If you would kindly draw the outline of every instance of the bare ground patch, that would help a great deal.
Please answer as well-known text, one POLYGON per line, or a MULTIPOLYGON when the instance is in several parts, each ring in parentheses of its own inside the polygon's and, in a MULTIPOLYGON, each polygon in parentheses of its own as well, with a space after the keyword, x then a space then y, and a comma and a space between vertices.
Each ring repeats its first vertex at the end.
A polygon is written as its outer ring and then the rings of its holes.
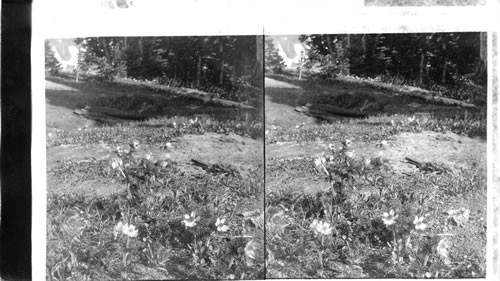
MULTIPOLYGON (((455 173, 460 173, 462 169, 478 168, 486 174, 486 142, 480 139, 461 136, 450 132, 442 133, 424 131, 420 133, 404 133, 390 137, 387 141, 387 145, 383 147, 379 143, 371 142, 354 142, 355 157, 374 157, 383 152, 383 158, 387 159, 387 165, 399 174, 416 172, 417 168, 413 165, 405 161, 406 156, 419 161, 440 164, 451 169, 455 173)), ((329 143, 319 140, 314 142, 300 143, 293 142, 270 144, 266 146, 266 159, 309 159, 326 151, 329 143)), ((327 183, 313 181, 309 178, 294 178, 292 179, 278 179, 274 183, 272 177, 266 186, 271 189, 291 188, 295 190, 316 191, 327 187, 327 183)))
MULTIPOLYGON (((137 153, 137 157, 144 157, 146 153, 150 154, 152 159, 161 160, 168 154, 170 158, 178 163, 180 169, 188 174, 195 174, 205 172, 200 168, 191 164, 191 159, 196 159, 210 164, 220 163, 229 164, 235 167, 242 173, 247 172, 252 166, 254 167, 262 163, 262 141, 247 138, 232 134, 227 135, 211 133, 207 133, 203 135, 186 135, 173 139, 171 148, 167 150, 158 145, 142 144, 140 152, 137 153)), ((100 195, 106 195, 120 190, 124 187, 115 183, 110 183, 109 180, 96 178, 81 182, 77 185, 69 184, 74 182, 69 178, 64 181, 56 179, 51 172, 60 162, 70 160, 77 163, 106 160, 113 156, 115 147, 103 143, 99 144, 60 146, 47 149, 48 192, 70 192, 78 190, 88 193, 95 192, 100 195)), ((121 146, 127 147, 128 143, 121 146)))

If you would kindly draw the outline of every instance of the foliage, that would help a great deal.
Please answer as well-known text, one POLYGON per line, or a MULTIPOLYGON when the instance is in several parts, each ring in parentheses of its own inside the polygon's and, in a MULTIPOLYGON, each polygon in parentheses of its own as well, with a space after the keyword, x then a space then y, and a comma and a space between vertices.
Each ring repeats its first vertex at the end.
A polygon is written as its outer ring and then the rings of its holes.
POLYGON ((388 76, 404 80, 406 84, 415 84, 419 86, 428 87, 435 85, 455 86, 476 71, 478 66, 481 62, 480 56, 480 33, 402 33, 398 34, 354 34, 302 35, 300 40, 309 46, 309 69, 313 65, 317 65, 322 78, 334 78, 336 74, 351 74, 364 77, 388 76))
MULTIPOLYGON (((55 280, 140 279, 147 277, 153 279, 205 279, 209 278, 226 279, 252 279, 264 277, 262 243, 263 225, 250 222, 258 218, 240 214, 247 214, 240 208, 255 200, 260 201, 264 186, 259 177, 252 179, 246 178, 237 172, 232 174, 217 174, 205 173, 196 177, 187 177, 177 167, 177 163, 168 157, 154 161, 149 157, 137 157, 136 153, 140 150, 140 142, 134 141, 128 149, 117 147, 108 161, 85 163, 60 163, 61 167, 53 172, 62 175, 87 169, 89 165, 100 171, 99 176, 109 181, 120 182, 126 187, 124 191, 106 198, 76 194, 63 194, 53 195, 48 198, 48 251, 47 268, 48 278, 55 280)), ((258 173, 258 169, 251 173, 258 173)))
POLYGON ((45 48, 45 70, 49 72, 52 76, 58 74, 59 70, 61 69, 61 65, 57 58, 55 57, 55 53, 50 44, 48 40, 45 40, 44 44, 45 48))
POLYGON ((460 227, 448 227, 447 219, 435 208, 442 208, 441 202, 449 202, 451 198, 459 198, 486 192, 484 176, 477 177, 474 171, 463 171, 460 175, 444 173, 439 175, 416 172, 409 177, 396 175, 385 163, 382 155, 367 160, 346 155, 342 147, 332 141, 328 150, 316 158, 286 159, 276 159, 268 164, 267 173, 272 177, 288 177, 306 176, 312 181, 319 178, 329 183, 327 188, 314 194, 282 190, 267 192, 266 204, 267 245, 274 259, 268 266, 269 278, 448 278, 485 276, 485 259, 477 256, 481 250, 477 249, 475 258, 464 260, 452 244, 457 243, 462 247, 460 239, 442 234, 444 230, 460 232, 460 227))
POLYGON ((285 64, 283 59, 279 53, 279 51, 274 44, 273 39, 271 36, 266 36, 265 41, 265 68, 266 72, 281 73, 285 64))
POLYGON ((181 86, 199 89, 216 89, 223 92, 232 92, 242 84, 248 83, 255 67, 256 62, 256 41, 255 36, 191 36, 189 37, 92 37, 75 39, 75 43, 80 44, 81 54, 79 70, 86 72, 91 76, 95 76, 98 80, 109 81, 118 76, 140 80, 153 81, 160 84, 169 85, 174 81, 181 86))
POLYGON ((311 46, 316 46, 316 44, 324 44, 320 46, 308 49, 307 54, 307 59, 304 64, 304 67, 309 74, 314 78, 318 78, 321 80, 325 80, 334 79, 339 74, 349 74, 350 62, 345 49, 342 45, 343 41, 336 36, 324 35, 313 35, 307 36, 303 35, 299 39, 311 46))
POLYGON ((75 39, 75 41, 80 47, 80 51, 78 55, 78 62, 77 71, 82 73, 94 80, 100 82, 111 81, 121 73, 123 73, 124 69, 123 59, 124 55, 120 48, 120 43, 117 39, 97 38, 86 38, 84 39, 75 39))

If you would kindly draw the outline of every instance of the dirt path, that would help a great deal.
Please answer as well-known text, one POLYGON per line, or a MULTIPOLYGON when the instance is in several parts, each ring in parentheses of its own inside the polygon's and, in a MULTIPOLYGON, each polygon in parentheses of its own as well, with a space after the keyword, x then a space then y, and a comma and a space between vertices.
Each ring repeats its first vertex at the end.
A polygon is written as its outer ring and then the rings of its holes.
POLYGON ((294 108, 299 105, 298 101, 302 95, 307 94, 303 89, 292 84, 280 81, 266 77, 265 80, 266 93, 265 98, 265 118, 266 126, 293 127, 302 123, 309 124, 314 124, 318 122, 314 118, 305 116, 295 111, 294 108))
MULTIPOLYGON (((141 144, 140 150, 137 154, 138 157, 143 157, 147 154, 151 154, 151 160, 154 161, 164 159, 168 156, 173 160, 178 163, 180 169, 188 175, 203 173, 204 171, 200 168, 191 164, 191 159, 196 159, 206 163, 221 163, 230 164, 236 167, 243 174, 250 172, 252 167, 259 163, 263 163, 262 141, 242 137, 234 134, 224 135, 212 133, 208 133, 203 135, 185 135, 172 141, 172 146, 169 150, 161 149, 159 145, 155 145, 141 144)), ((106 160, 113 156, 115 147, 103 143, 92 145, 75 145, 54 147, 47 150, 47 169, 50 170, 58 165, 59 161, 70 160, 77 163, 94 160, 106 160)), ((97 179, 93 179, 83 182, 77 186, 70 186, 58 180, 54 177, 48 176, 48 192, 68 192, 78 190, 90 193, 95 192, 99 195, 107 195, 121 190, 125 187, 123 185, 97 179)), ((129 144, 123 144, 122 147, 127 147, 129 144)))
MULTIPOLYGON (((444 133, 438 133, 429 131, 425 131, 421 133, 404 133, 392 137, 387 140, 387 145, 383 147, 378 143, 354 142, 353 147, 355 151, 356 157, 375 157, 381 152, 384 158, 388 160, 388 164, 397 172, 411 172, 415 170, 415 166, 404 162, 405 157, 409 157, 420 161, 441 163, 458 172, 461 169, 466 169, 471 166, 476 166, 485 170, 486 160, 486 142, 482 140, 458 135, 450 132, 444 133)), ((277 158, 284 158, 288 159, 299 158, 309 158, 326 151, 329 143, 318 141, 315 142, 301 143, 292 142, 271 144, 266 146, 266 156, 268 159, 277 158)), ((337 142, 337 146, 341 145, 337 142)))
POLYGON ((80 118, 73 114, 73 109, 78 108, 80 104, 93 97, 87 93, 83 93, 77 89, 64 85, 56 83, 50 81, 46 81, 46 123, 48 129, 53 128, 68 130, 72 130, 87 126, 94 125, 93 121, 86 119, 80 118))

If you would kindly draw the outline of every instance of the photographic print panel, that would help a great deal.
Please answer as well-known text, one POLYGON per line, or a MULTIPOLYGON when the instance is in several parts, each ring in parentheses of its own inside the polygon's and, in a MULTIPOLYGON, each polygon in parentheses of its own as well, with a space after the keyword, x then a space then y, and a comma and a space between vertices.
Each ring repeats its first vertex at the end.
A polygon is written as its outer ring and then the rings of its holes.
POLYGON ((434 33, 309 34, 265 36, 266 177, 266 246, 273 260, 268 262, 266 277, 271 278, 467 278, 486 276, 486 225, 487 191, 486 178, 487 96, 487 32, 434 33))
POLYGON ((143 279, 264 279, 264 220, 262 76, 262 36, 240 36, 82 37, 45 40, 45 75, 47 170, 47 279, 137 280, 143 279))

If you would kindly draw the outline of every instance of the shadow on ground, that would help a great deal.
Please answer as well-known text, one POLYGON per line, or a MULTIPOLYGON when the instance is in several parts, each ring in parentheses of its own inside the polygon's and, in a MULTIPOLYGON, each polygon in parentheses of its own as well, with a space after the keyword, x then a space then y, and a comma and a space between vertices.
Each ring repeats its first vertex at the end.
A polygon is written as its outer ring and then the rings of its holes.
MULTIPOLYGON (((406 114, 429 114, 437 117, 448 118, 457 118, 466 114, 469 118, 473 118, 477 115, 485 115, 486 109, 466 109, 456 106, 448 106, 436 104, 432 104, 415 97, 407 97, 392 93, 385 90, 374 89, 364 85, 358 85, 341 81, 334 81, 326 83, 309 80, 299 80, 295 77, 274 75, 270 77, 266 77, 265 83, 266 91, 266 110, 271 107, 279 105, 284 105, 293 109, 298 106, 302 106, 308 104, 326 104, 353 111, 366 114, 370 116, 381 115, 406 114)), ((339 119, 345 119, 339 116, 339 119)))
POLYGON ((239 121, 251 121, 260 118, 259 110, 245 110, 237 108, 225 107, 203 103, 202 101, 179 96, 165 92, 156 92, 145 89, 135 89, 132 87, 125 88, 121 87, 112 87, 104 85, 96 85, 86 82, 78 82, 68 79, 53 77, 46 77, 46 100, 48 104, 60 108, 64 108, 71 111, 87 106, 96 107, 106 107, 124 111, 128 113, 134 113, 147 116, 151 118, 181 116, 189 117, 204 116, 220 121, 232 120, 239 121))

